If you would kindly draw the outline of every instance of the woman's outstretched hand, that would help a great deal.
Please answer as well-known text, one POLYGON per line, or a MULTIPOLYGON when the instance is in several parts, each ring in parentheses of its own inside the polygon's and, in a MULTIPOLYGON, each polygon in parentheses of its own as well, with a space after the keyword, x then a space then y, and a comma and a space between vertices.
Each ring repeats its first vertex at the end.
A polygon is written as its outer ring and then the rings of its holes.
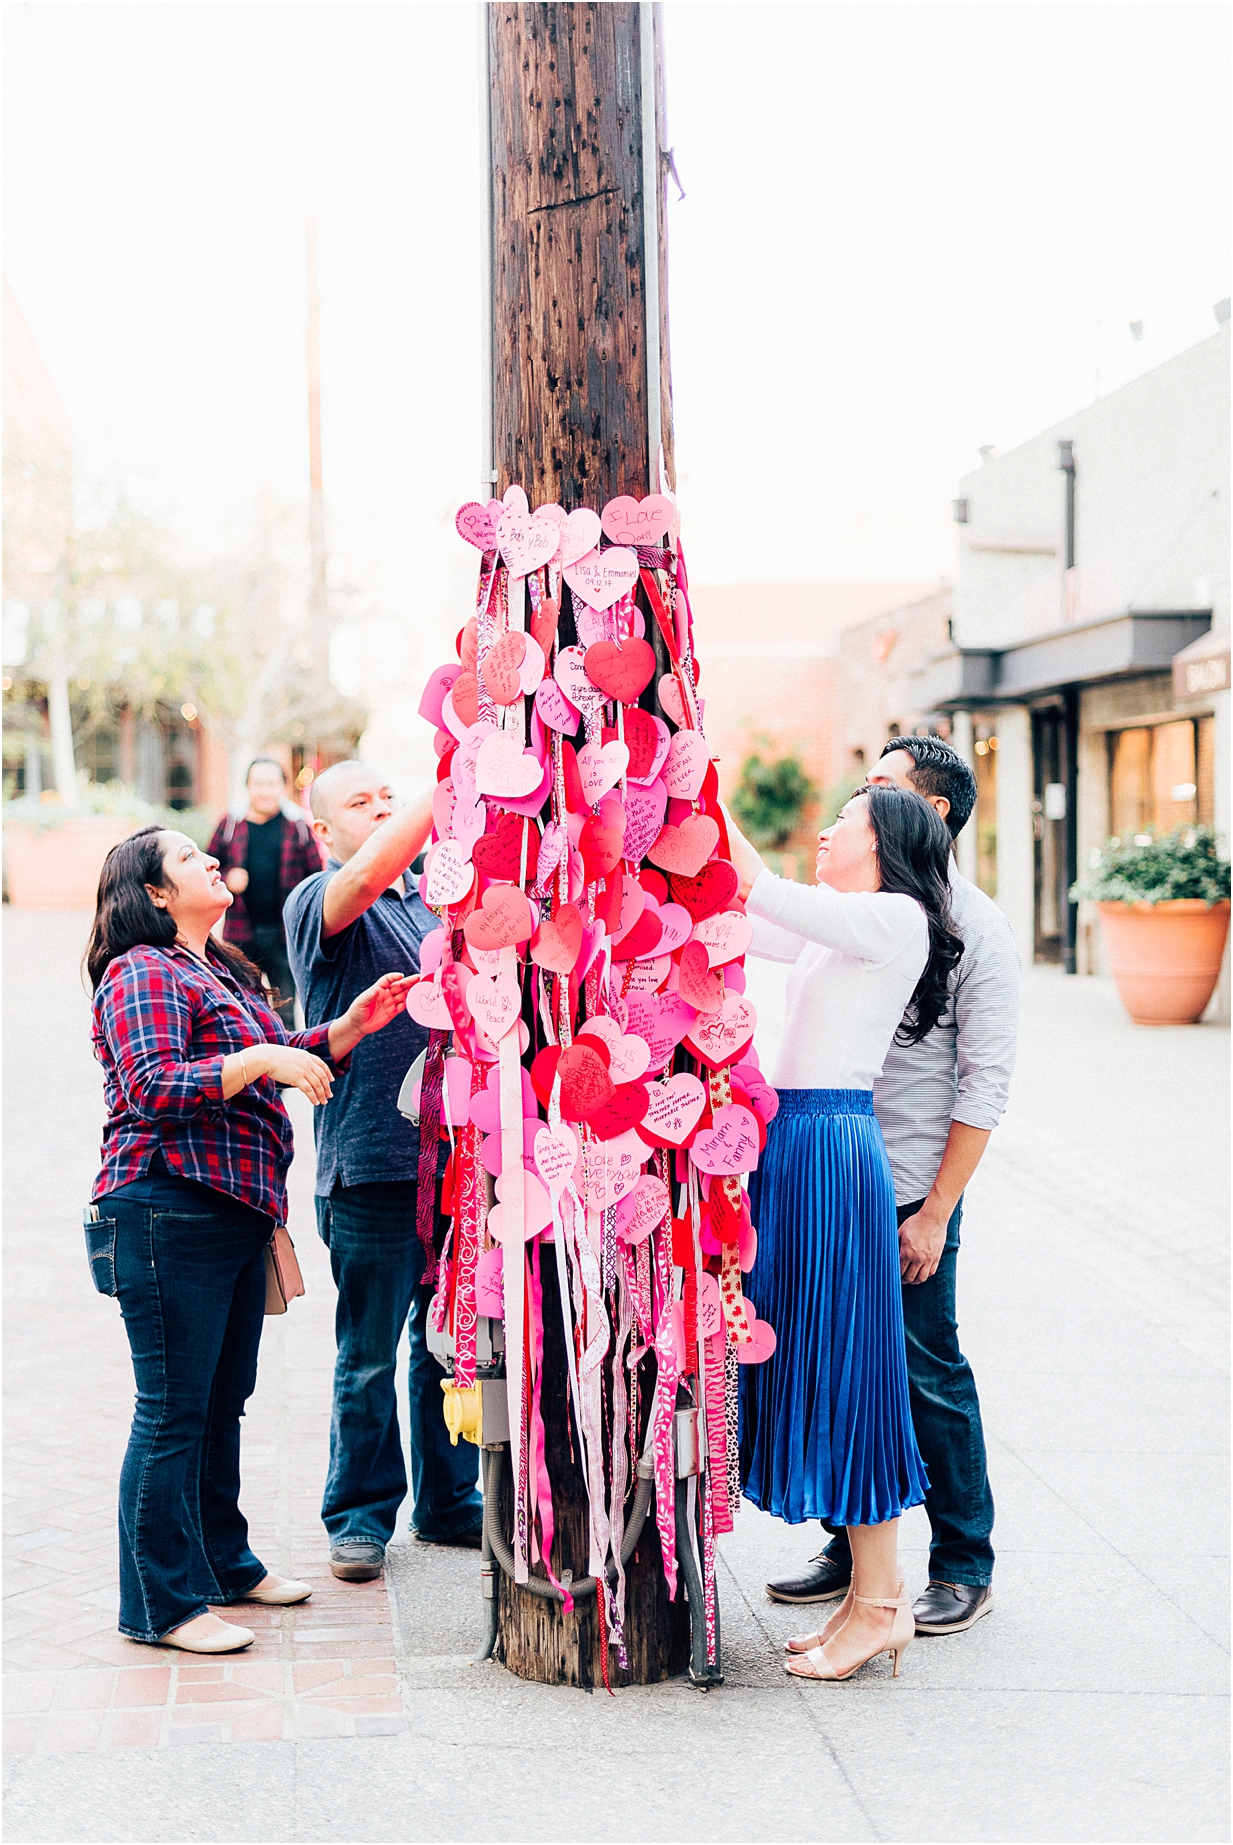
POLYGON ((331 1099, 334 1077, 327 1064, 314 1054, 295 1047, 267 1043, 251 1048, 244 1053, 244 1067, 249 1075, 269 1075, 279 1087, 296 1087, 315 1105, 323 1105, 331 1099))
POLYGON ((757 851, 740 830, 726 804, 720 802, 727 828, 732 862, 736 868, 739 880, 738 893, 741 900, 745 900, 758 876, 767 868, 757 851))
POLYGON ((346 1012, 332 1022, 329 1028, 330 1055, 337 1060, 347 1055, 362 1038, 382 1029, 403 1013, 407 994, 415 980, 415 976, 388 972, 353 1000, 346 1012))

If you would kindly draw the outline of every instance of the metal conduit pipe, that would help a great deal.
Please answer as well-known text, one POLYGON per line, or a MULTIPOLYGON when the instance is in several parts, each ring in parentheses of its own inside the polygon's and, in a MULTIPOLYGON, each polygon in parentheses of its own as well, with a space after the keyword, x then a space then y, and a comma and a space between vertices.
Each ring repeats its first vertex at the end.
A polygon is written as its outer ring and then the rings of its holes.
MULTIPOLYGON (((499 1473, 506 1450, 484 1451, 484 1542, 508 1577, 514 1577, 514 1562, 512 1552, 496 1525, 495 1507, 499 1473)), ((625 1565, 633 1554, 653 1499, 653 1480, 641 1476, 621 1548, 621 1564, 625 1565)), ((564 1595, 545 1578, 531 1576, 520 1586, 545 1599, 561 1602, 564 1595)), ((575 1601, 584 1600, 596 1593, 596 1580, 592 1575, 570 1582, 570 1593, 575 1601)), ((615 1584, 617 1566, 613 1563, 608 1566, 609 1582, 615 1584)), ((494 1598, 494 1612, 490 1618, 495 1642, 496 1619, 494 1598)))
POLYGON ((719 1663, 719 1611, 717 1597, 715 1608, 717 1664, 708 1665, 705 1595, 691 1529, 687 1479, 677 1479, 675 1498, 675 1525, 677 1562, 685 1581, 691 1626, 691 1656, 688 1676, 691 1684, 703 1692, 724 1682, 719 1663))

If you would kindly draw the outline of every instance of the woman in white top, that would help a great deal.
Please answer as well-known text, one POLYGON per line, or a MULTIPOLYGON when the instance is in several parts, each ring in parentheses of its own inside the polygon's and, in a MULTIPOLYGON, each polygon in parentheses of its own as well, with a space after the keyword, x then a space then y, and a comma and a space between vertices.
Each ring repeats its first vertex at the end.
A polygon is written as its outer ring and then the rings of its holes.
POLYGON ((742 1367, 741 1464, 746 1497, 792 1524, 815 1518, 848 1530, 855 1568, 848 1597, 823 1631, 788 1642, 789 1671, 808 1678, 843 1679, 881 1651, 891 1651, 895 1670, 915 1628, 897 1565, 897 1527, 901 1511, 922 1502, 927 1481, 912 1429, 907 1383, 894 1192, 871 1091, 906 1011, 913 1041, 933 1028, 946 1003, 947 978, 963 949, 948 925, 948 832, 933 807, 912 791, 880 786, 861 790, 820 838, 815 888, 774 877, 729 818, 731 851, 754 932, 752 953, 790 963, 784 1038, 774 1078, 780 1101, 749 1195, 760 1244, 748 1291, 754 1307, 777 1331, 776 1351, 764 1365, 742 1367))

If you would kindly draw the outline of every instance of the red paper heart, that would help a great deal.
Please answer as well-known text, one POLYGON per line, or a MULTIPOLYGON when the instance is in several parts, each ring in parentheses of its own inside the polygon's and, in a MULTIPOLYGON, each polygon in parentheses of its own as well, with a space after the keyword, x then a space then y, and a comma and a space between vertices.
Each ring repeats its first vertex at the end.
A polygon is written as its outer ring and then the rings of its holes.
POLYGON ((560 906, 554 917, 544 919, 532 939, 530 951, 532 960, 545 969, 563 975, 569 973, 577 962, 582 943, 583 927, 581 915, 575 906, 567 903, 560 906))
POLYGON ((456 1029, 463 1035, 469 1035, 472 1025, 471 1014, 465 998, 465 987, 471 976, 471 971, 455 962, 447 962, 441 967, 440 978, 441 988, 456 1029))
POLYGON ((645 1118, 649 1104, 647 1085, 639 1080, 614 1086, 611 1098, 587 1116, 588 1124, 600 1140, 610 1140, 634 1127, 645 1118))
POLYGON ((576 1043, 561 1055, 556 1072, 560 1082, 561 1117, 571 1121, 583 1121, 611 1100, 616 1090, 597 1044, 589 1041, 585 1043, 576 1043))
POLYGON ((529 1073, 533 1090, 541 1105, 547 1110, 558 1063, 561 1055, 561 1048, 557 1045, 550 1045, 543 1048, 532 1061, 529 1073))
POLYGON ((477 669, 478 641, 478 627, 477 618, 473 616, 466 623, 458 636, 457 649, 462 667, 465 672, 475 673, 477 669))
POLYGON ((674 875, 689 878, 696 877, 705 865, 718 844, 719 830, 716 822, 709 816, 694 814, 683 820, 679 827, 667 823, 648 850, 648 856, 654 864, 674 875))
POLYGON ((494 879, 516 879, 521 867, 522 834, 527 822, 509 813, 498 812, 495 827, 476 840, 471 851, 472 864, 485 876, 494 879))
POLYGON ((494 645, 483 662, 480 676, 494 703, 504 706, 512 704, 521 696, 519 670, 526 653, 526 637, 524 633, 514 630, 503 635, 494 645))
POLYGON ((467 728, 476 723, 479 715, 478 706, 479 684, 474 671, 464 670, 454 682, 450 695, 454 710, 460 722, 467 728))
POLYGON ((656 910, 644 909, 642 914, 620 943, 620 960, 636 960, 651 956, 655 951, 663 935, 663 925, 656 910))
POLYGON ((679 967, 679 990, 681 998, 700 1013, 717 1012, 722 1005, 724 997, 724 983, 720 973, 711 970, 705 945, 691 940, 681 949, 679 967))
POLYGON ((530 623, 530 634, 543 651, 546 660, 550 660, 552 644, 556 634, 559 618, 559 607, 555 598, 543 597, 540 602, 539 608, 532 613, 530 623))
POLYGON ((660 873, 648 867, 644 867, 638 874, 638 878, 644 890, 662 906, 668 901, 668 882, 660 873))
POLYGON ((711 1231, 719 1243, 737 1243, 742 1225, 742 1216, 728 1197, 726 1187, 718 1182, 712 1182, 710 1189, 708 1208, 711 1231))
POLYGON ((623 721, 625 742, 629 752, 628 777, 641 781, 650 770, 659 746, 659 734, 652 715, 636 706, 631 706, 625 713, 623 721))
POLYGON ((589 813, 589 805, 584 794, 577 765, 576 753, 572 745, 563 741, 561 752, 565 798, 567 810, 573 814, 589 813))
POLYGON ((605 641, 597 642, 587 649, 585 657, 586 673, 591 682, 609 697, 631 705, 650 681, 655 671, 655 656, 652 647, 644 640, 632 638, 619 643, 605 641))
POLYGON ((624 812, 618 824, 607 824, 601 816, 593 815, 584 823, 579 840, 585 875, 588 882, 607 875, 620 861, 624 837, 624 812))
POLYGON ((511 884, 493 884, 484 891, 481 909, 472 912, 463 925, 465 938, 471 946, 479 949, 492 950, 526 941, 531 935, 533 926, 530 905, 521 890, 511 884))
POLYGON ((739 879, 734 866, 729 861, 716 859, 705 864, 697 876, 690 877, 672 874, 670 883, 673 900, 683 906, 696 922, 729 906, 738 889, 739 879))
POLYGON ((603 922, 607 934, 611 938, 619 928, 621 912, 623 905, 623 888, 621 880, 609 878, 607 886, 603 892, 597 894, 595 901, 595 915, 597 920, 603 922))

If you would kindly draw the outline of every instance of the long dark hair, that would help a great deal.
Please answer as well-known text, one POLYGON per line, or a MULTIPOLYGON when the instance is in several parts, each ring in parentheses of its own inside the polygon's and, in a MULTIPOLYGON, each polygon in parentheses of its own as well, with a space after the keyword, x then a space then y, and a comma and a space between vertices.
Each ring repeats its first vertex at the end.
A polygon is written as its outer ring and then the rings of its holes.
POLYGON ((869 819, 875 838, 882 891, 908 894, 925 910, 929 933, 929 955, 895 1039, 902 1044, 918 1044, 937 1024, 948 1006, 948 980, 963 954, 963 942, 952 930, 949 877, 950 835, 938 812, 919 794, 895 785, 873 784, 861 791, 868 801, 869 819))
MULTIPOLYGON (((100 875, 94 920, 83 963, 96 992, 111 961, 136 945, 170 948, 177 942, 177 925, 169 912, 154 905, 146 885, 173 892, 177 889, 164 869, 162 839, 166 829, 154 824, 138 830, 109 850, 100 875)), ((234 945, 214 940, 213 946, 240 981, 262 993, 260 972, 234 945)))

